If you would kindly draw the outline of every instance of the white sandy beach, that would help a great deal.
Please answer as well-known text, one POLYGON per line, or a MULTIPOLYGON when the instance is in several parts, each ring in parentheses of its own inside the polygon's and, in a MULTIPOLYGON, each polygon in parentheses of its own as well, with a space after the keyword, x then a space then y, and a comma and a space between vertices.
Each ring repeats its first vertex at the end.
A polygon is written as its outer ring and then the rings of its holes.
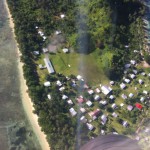
MULTIPOLYGON (((46 135, 41 131, 41 128, 38 123, 38 116, 33 113, 34 108, 30 98, 29 97, 27 91, 26 93, 27 89, 28 89, 23 76, 23 68, 22 70, 23 63, 21 63, 18 59, 19 80, 20 78, 20 89, 21 95, 23 106, 29 121, 31 124, 34 132, 37 137, 42 149, 43 150, 50 150, 49 144, 48 143, 46 139, 46 135)), ((9 20, 10 24, 11 29, 12 27, 12 31, 13 33, 15 38, 14 30, 14 26, 13 19, 11 16, 6 0, 4 0, 4 4, 8 13, 9 20)), ((16 50, 18 54, 20 53, 18 48, 18 46, 16 50)), ((17 45, 17 42, 16 43, 17 45)), ((19 57, 18 58, 19 60, 19 57)))

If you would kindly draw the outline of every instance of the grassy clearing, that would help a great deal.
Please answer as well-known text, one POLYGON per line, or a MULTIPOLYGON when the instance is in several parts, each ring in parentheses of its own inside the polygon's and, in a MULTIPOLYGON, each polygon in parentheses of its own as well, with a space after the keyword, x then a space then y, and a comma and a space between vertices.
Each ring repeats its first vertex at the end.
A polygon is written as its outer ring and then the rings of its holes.
POLYGON ((85 80, 91 84, 91 85, 95 85, 101 83, 99 82, 107 83, 108 79, 107 78, 104 74, 102 67, 102 65, 98 57, 97 58, 97 53, 96 51, 88 55, 85 55, 76 53, 72 53, 66 54, 62 52, 55 54, 57 55, 51 54, 50 55, 50 59, 52 62, 57 73, 61 73, 67 76, 68 75, 72 74, 77 75, 79 74, 83 76, 85 80), (70 65, 71 67, 67 66, 70 65))

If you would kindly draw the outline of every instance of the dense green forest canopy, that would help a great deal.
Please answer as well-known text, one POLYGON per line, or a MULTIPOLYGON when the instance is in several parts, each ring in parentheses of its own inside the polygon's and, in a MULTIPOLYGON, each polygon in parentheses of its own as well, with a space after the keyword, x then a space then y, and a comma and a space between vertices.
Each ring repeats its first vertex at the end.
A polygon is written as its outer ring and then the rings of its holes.
MULTIPOLYGON (((31 98, 34 103, 35 111, 33 112, 39 115, 39 122, 43 130, 46 134, 47 138, 52 150, 58 149, 62 150, 73 150, 75 146, 76 136, 76 126, 77 124, 76 119, 72 119, 68 113, 68 109, 66 104, 64 101, 60 101, 61 97, 57 94, 58 90, 55 86, 48 90, 44 88, 44 86, 39 84, 39 77, 37 73, 37 67, 34 62, 37 58, 33 56, 32 52, 37 50, 41 51, 42 49, 47 43, 42 41, 42 37, 39 36, 35 27, 38 26, 43 30, 46 36, 50 36, 57 30, 61 30, 65 36, 67 45, 68 47, 72 47, 76 52, 88 54, 96 50, 99 51, 99 57, 103 63, 103 67, 107 76, 110 78, 119 78, 123 72, 123 66, 128 60, 134 56, 132 49, 139 49, 139 45, 142 45, 141 27, 142 27, 141 19, 143 12, 143 8, 141 4, 138 0, 62 0, 7 0, 14 19, 16 39, 18 40, 20 50, 22 54, 21 61, 25 62, 23 67, 24 73, 29 90, 28 91, 31 98), (47 100, 47 93, 51 91, 52 98, 51 102, 47 100), (63 20, 59 17, 61 13, 64 13, 67 17, 63 20), (125 48, 125 44, 130 46, 130 50, 125 48)), ((83 126, 81 128, 83 132, 81 136, 81 144, 85 142, 89 137, 89 136, 83 126)), ((57 74, 57 78, 62 81, 66 79, 57 74)), ((52 81, 56 79, 51 77, 50 77, 52 81)), ((134 59, 139 59, 139 57, 134 59)))

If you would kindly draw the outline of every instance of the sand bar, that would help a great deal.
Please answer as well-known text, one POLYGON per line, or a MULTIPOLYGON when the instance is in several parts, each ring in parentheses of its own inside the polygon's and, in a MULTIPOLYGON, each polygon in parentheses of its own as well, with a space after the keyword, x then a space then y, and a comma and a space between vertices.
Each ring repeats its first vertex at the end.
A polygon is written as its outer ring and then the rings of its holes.
MULTIPOLYGON (((49 144, 48 143, 46 139, 46 135, 41 131, 41 128, 38 123, 38 116, 35 114, 33 112, 34 109, 33 104, 30 98, 29 97, 27 92, 26 92, 28 88, 26 84, 25 80, 23 76, 23 68, 22 70, 23 63, 22 63, 18 60, 19 63, 18 64, 19 73, 20 87, 21 97, 22 99, 23 107, 27 115, 29 122, 30 122, 34 132, 37 137, 40 144, 42 148, 42 150, 50 150, 49 144)), ((7 0, 4 0, 4 4, 8 13, 9 20, 10 26, 12 29, 12 31, 15 38, 14 30, 14 28, 13 17, 12 19, 11 14, 9 10, 8 5, 6 1, 7 0)), ((17 50, 18 54, 20 53, 18 48, 17 46, 16 52, 17 50)), ((16 40, 16 44, 18 44, 17 42, 16 40)), ((19 57, 18 58, 19 60, 19 57)))

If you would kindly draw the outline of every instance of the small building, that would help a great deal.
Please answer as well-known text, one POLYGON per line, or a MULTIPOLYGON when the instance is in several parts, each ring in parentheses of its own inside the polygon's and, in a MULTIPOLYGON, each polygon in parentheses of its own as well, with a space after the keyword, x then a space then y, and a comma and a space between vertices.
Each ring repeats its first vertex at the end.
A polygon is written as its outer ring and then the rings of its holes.
POLYGON ((130 74, 130 78, 133 79, 136 77, 135 74, 130 74))
POLYGON ((96 116, 96 118, 98 114, 99 116, 100 110, 101 109, 96 109, 95 111, 89 112, 89 116, 91 117, 96 116))
POLYGON ((60 15, 61 19, 65 18, 65 14, 62 14, 60 15))
POLYGON ((127 69, 131 67, 131 64, 125 64, 125 69, 127 69))
POLYGON ((39 64, 39 68, 41 69, 45 69, 46 67, 41 64, 39 64))
POLYGON ((101 135, 105 135, 105 131, 103 130, 101 130, 101 135))
POLYGON ((70 108, 69 110, 72 116, 76 116, 77 112, 73 109, 75 108, 70 108))
POLYGON ((129 105, 128 104, 127 108, 130 112, 131 111, 133 110, 133 106, 129 105))
POLYGON ((139 84, 143 84, 144 83, 142 79, 139 79, 139 84))
POLYGON ((130 63, 133 65, 137 64, 136 63, 136 61, 134 60, 130 60, 130 63))
POLYGON ((94 127, 92 124, 86 123, 87 126, 90 131, 91 131, 95 128, 94 127))
POLYGON ((61 87, 60 86, 59 91, 63 92, 61 91, 65 90, 65 87, 61 87))
POLYGON ((132 93, 130 93, 129 96, 131 98, 135 95, 132 93))
POLYGON ((130 80, 126 78, 123 80, 127 83, 130 83, 130 80))
POLYGON ((65 48, 64 48, 61 50, 65 53, 68 53, 69 51, 69 49, 65 48))
POLYGON ((150 73, 148 75, 150 78, 150 73))
POLYGON ((77 79, 80 80, 82 79, 82 76, 81 75, 77 75, 77 79))
POLYGON ((83 87, 84 89, 88 89, 90 87, 86 84, 84 84, 83 87))
POLYGON ((146 73, 144 72, 142 72, 141 75, 146 76, 146 73))
POLYGON ((142 109, 142 105, 140 103, 136 103, 135 105, 137 109, 138 108, 140 111, 142 109))
POLYGON ((83 97, 78 97, 80 98, 77 98, 78 103, 83 103, 84 101, 83 97))
POLYGON ((44 83, 45 88, 46 87, 48 87, 52 84, 48 81, 44 83))
POLYGON ((86 112, 85 108, 81 107, 80 110, 83 114, 84 113, 86 112))
POLYGON ((51 74, 55 72, 51 62, 50 62, 49 58, 44 58, 44 61, 46 66, 49 73, 51 74))
POLYGON ((142 102, 144 102, 145 98, 143 97, 141 97, 140 100, 142 102))
POLYGON ((116 118, 118 115, 114 112, 113 111, 112 116, 116 118))
POLYGON ((43 50, 43 53, 47 53, 48 51, 48 49, 46 48, 41 49, 43 50))
POLYGON ((137 70, 133 70, 133 72, 135 75, 139 72, 137 70))
POLYGON ((88 120, 84 117, 86 116, 82 116, 80 119, 81 122, 86 123, 87 121, 88 120))
POLYGON ((110 84, 111 86, 115 84, 115 82, 114 81, 110 81, 110 84))
POLYGON ((125 105, 122 103, 119 105, 122 107, 125 105))
POLYGON ((51 95, 49 93, 47 96, 50 101, 51 99, 51 95))
POLYGON ((129 45, 125 45, 125 48, 129 48, 129 45))
POLYGON ((89 99, 86 103, 89 107, 92 106, 92 103, 89 99))
POLYGON ((57 35, 61 34, 62 32, 59 30, 58 30, 54 33, 57 35))
POLYGON ((70 105, 73 105, 73 103, 71 99, 70 99, 66 102, 70 105))
POLYGON ((100 93, 100 89, 98 88, 96 88, 95 91, 96 93, 100 93))
POLYGON ((35 55, 39 55, 40 54, 39 51, 33 51, 34 56, 35 55))
POLYGON ((107 116, 104 114, 101 116, 102 124, 105 124, 107 120, 107 116))
POLYGON ((100 101, 99 103, 103 105, 106 105, 107 103, 107 101, 100 101))
POLYGON ((112 100, 116 98, 112 95, 111 94, 109 98, 112 100))
POLYGON ((113 90, 111 88, 106 86, 102 86, 101 89, 103 94, 107 95, 113 90))
POLYGON ((63 101, 64 100, 68 99, 68 96, 64 95, 62 97, 63 101))
POLYGON ((128 122, 127 121, 123 121, 122 124, 125 128, 126 127, 128 126, 128 122))
POLYGON ((56 82, 56 85, 60 86, 58 87, 62 86, 62 84, 58 79, 56 82))
POLYGON ((125 89, 126 87, 127 86, 123 83, 121 83, 120 86, 121 89, 125 89))
POLYGON ((94 92, 94 91, 90 89, 89 91, 88 89, 88 92, 91 96, 94 92))
POLYGON ((99 95, 95 95, 94 100, 99 100, 100 98, 100 96, 99 95))
POLYGON ((147 95, 148 93, 148 91, 144 90, 143 93, 147 95))
POLYGON ((114 102, 114 105, 113 103, 111 107, 114 109, 118 108, 117 107, 117 106, 114 102))
POLYGON ((127 96, 124 94, 121 95, 121 96, 124 100, 127 99, 127 96))

